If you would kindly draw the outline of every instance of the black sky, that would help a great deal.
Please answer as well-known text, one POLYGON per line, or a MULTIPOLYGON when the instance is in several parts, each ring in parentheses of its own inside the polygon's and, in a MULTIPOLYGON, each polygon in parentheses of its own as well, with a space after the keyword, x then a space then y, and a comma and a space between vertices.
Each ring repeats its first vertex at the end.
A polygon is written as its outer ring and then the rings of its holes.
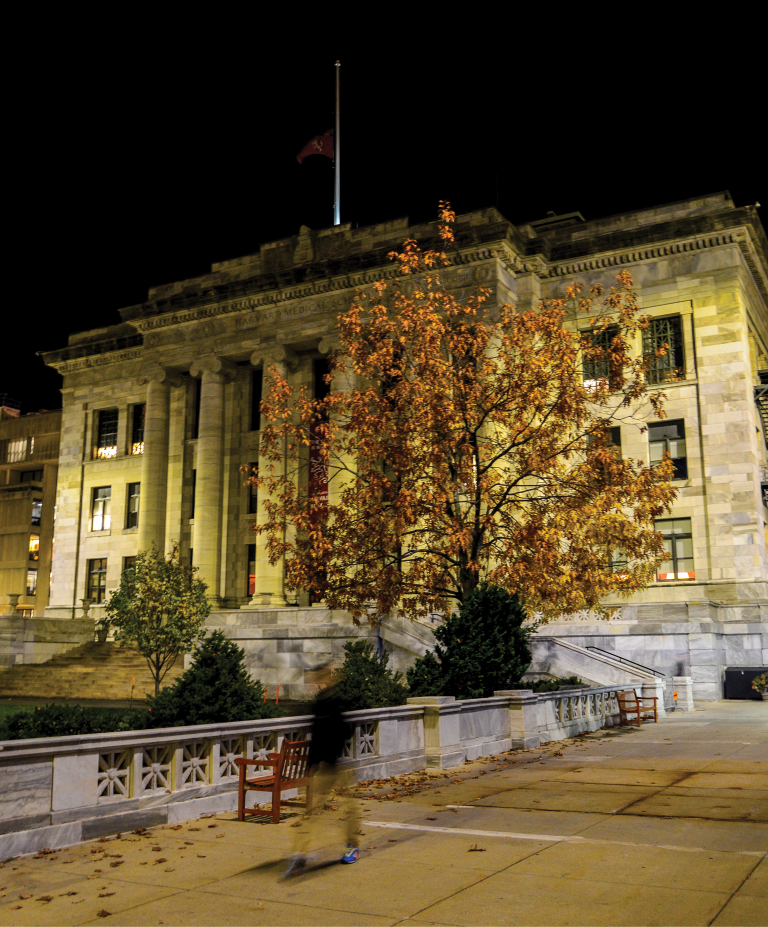
MULTIPOLYGON (((298 166, 295 155, 308 139, 333 125, 335 58, 342 60, 342 221, 363 225, 405 215, 416 221, 434 218, 438 200, 448 198, 459 213, 495 204, 514 223, 578 209, 588 219, 728 189, 739 206, 766 200, 765 147, 758 127, 765 94, 751 58, 716 21, 694 34, 657 28, 659 9, 645 27, 632 21, 595 24, 575 13, 569 22, 536 9, 525 23, 500 12, 478 24, 451 24, 443 38, 414 36, 407 26, 359 24, 342 39, 322 38, 296 7, 292 29, 266 24, 258 12, 230 20, 179 22, 132 21, 100 24, 110 40, 92 42, 85 22, 49 22, 34 48, 26 74, 15 86, 8 119, 12 167, 6 172, 9 240, 0 388, 21 400, 24 412, 60 407, 59 376, 44 367, 36 352, 63 346, 70 332, 115 324, 118 308, 144 300, 148 286, 207 272, 212 262, 254 252, 261 243, 295 234, 303 223, 315 229, 332 225, 332 162, 317 156, 298 166)), ((749 42, 743 23, 738 42, 749 42)))

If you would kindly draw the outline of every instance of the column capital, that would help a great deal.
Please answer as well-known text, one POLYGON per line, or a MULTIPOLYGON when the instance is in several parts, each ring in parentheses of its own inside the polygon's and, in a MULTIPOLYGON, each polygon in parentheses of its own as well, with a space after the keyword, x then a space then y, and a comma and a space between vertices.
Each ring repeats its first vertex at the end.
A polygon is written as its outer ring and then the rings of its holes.
POLYGON ((328 355, 332 352, 341 350, 342 344, 338 334, 332 333, 322 338, 318 344, 318 351, 322 354, 328 355))
POLYGON ((190 368, 190 375, 195 378, 201 376, 203 372, 207 372, 221 375, 226 382, 232 381, 236 373, 236 366, 230 361, 224 358, 214 355, 208 355, 197 359, 193 362, 190 368))
POLYGON ((251 354, 250 361, 253 366, 265 365, 269 364, 278 365, 283 365, 289 369, 294 370, 298 367, 299 359, 295 353, 283 345, 275 344, 263 344, 256 348, 251 354))
POLYGON ((183 381, 182 376, 178 373, 167 369, 157 364, 153 364, 143 368, 136 379, 139 385, 144 385, 150 382, 164 384, 170 387, 177 387, 181 385, 183 381))

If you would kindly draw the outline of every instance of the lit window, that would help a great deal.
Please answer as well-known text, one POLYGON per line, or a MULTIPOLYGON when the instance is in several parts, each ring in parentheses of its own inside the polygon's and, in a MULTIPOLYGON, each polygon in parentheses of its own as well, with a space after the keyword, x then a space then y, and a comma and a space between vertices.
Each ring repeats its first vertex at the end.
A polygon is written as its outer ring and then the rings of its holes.
POLYGON ((92 531, 98 531, 110 529, 111 523, 111 516, 110 512, 111 502, 111 487, 99 487, 93 489, 92 512, 92 531))
POLYGON ((38 570, 36 569, 28 569, 27 573, 26 596, 35 596, 36 594, 38 570))
POLYGON ((87 595, 95 605, 104 601, 105 595, 107 560, 105 557, 100 559, 93 559, 88 561, 87 587, 87 595))
POLYGON ((118 409, 103 410, 98 412, 98 427, 96 451, 96 457, 100 459, 109 459, 117 456, 117 443, 118 409))
POLYGON ((144 435, 146 404, 138 404, 133 406, 132 428, 131 455, 140 455, 144 453, 144 435))
POLYGON ((652 465, 660 463, 665 451, 669 454, 675 467, 674 479, 687 479, 688 475, 684 424, 683 421, 664 421, 659 423, 649 424, 648 429, 650 452, 650 461, 652 465))
POLYGON ((691 580, 695 579, 691 525, 691 519, 656 520, 655 527, 662 534, 664 546, 667 555, 660 568, 657 577, 659 581, 691 580))
POLYGON ((128 528, 138 527, 139 519, 140 491, 140 483, 136 482, 134 483, 129 483, 127 489, 126 526, 128 528))
POLYGON ((657 384, 684 379, 684 352, 681 319, 678 315, 659 319, 652 319, 643 335, 643 350, 649 365, 647 377, 650 384, 657 384), (656 357, 656 352, 660 350, 665 352, 662 356, 656 357))
POLYGON ((27 437, 8 441, 7 452, 7 462, 10 463, 23 461, 26 457, 27 445, 27 437))
POLYGON ((40 539, 39 535, 31 535, 29 542, 29 560, 35 561, 39 560, 40 539))
POLYGON ((38 499, 34 499, 32 502, 32 511, 31 524, 39 526, 41 524, 42 510, 42 500, 38 499))

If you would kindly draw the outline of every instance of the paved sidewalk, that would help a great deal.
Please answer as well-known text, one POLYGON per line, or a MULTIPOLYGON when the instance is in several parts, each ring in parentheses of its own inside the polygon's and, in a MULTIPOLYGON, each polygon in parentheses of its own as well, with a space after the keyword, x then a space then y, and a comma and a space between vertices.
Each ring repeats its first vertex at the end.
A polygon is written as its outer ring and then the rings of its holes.
POLYGON ((219 816, 9 862, 0 869, 0 923, 18 925, 126 924, 131 925, 625 925, 764 925, 768 923, 768 706, 761 702, 719 702, 636 729, 613 729, 529 751, 478 761, 446 773, 416 774, 360 788, 364 820, 360 860, 352 866, 338 865, 340 850, 331 819, 323 832, 325 846, 312 870, 298 879, 280 882, 299 816, 289 816, 279 825, 219 816))

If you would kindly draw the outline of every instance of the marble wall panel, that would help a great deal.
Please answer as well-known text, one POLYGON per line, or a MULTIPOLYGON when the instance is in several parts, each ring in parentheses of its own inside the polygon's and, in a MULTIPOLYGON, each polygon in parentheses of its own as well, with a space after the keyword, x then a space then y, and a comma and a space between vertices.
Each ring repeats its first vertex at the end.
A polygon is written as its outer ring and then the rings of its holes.
POLYGON ((6 819, 49 812, 51 808, 51 794, 53 778, 53 765, 50 758, 32 762, 9 761, 0 768, 0 818, 6 819))
POLYGON ((97 782, 98 764, 98 753, 81 755, 65 755, 55 757, 53 764, 52 810, 57 811, 96 804, 98 786, 97 782))

